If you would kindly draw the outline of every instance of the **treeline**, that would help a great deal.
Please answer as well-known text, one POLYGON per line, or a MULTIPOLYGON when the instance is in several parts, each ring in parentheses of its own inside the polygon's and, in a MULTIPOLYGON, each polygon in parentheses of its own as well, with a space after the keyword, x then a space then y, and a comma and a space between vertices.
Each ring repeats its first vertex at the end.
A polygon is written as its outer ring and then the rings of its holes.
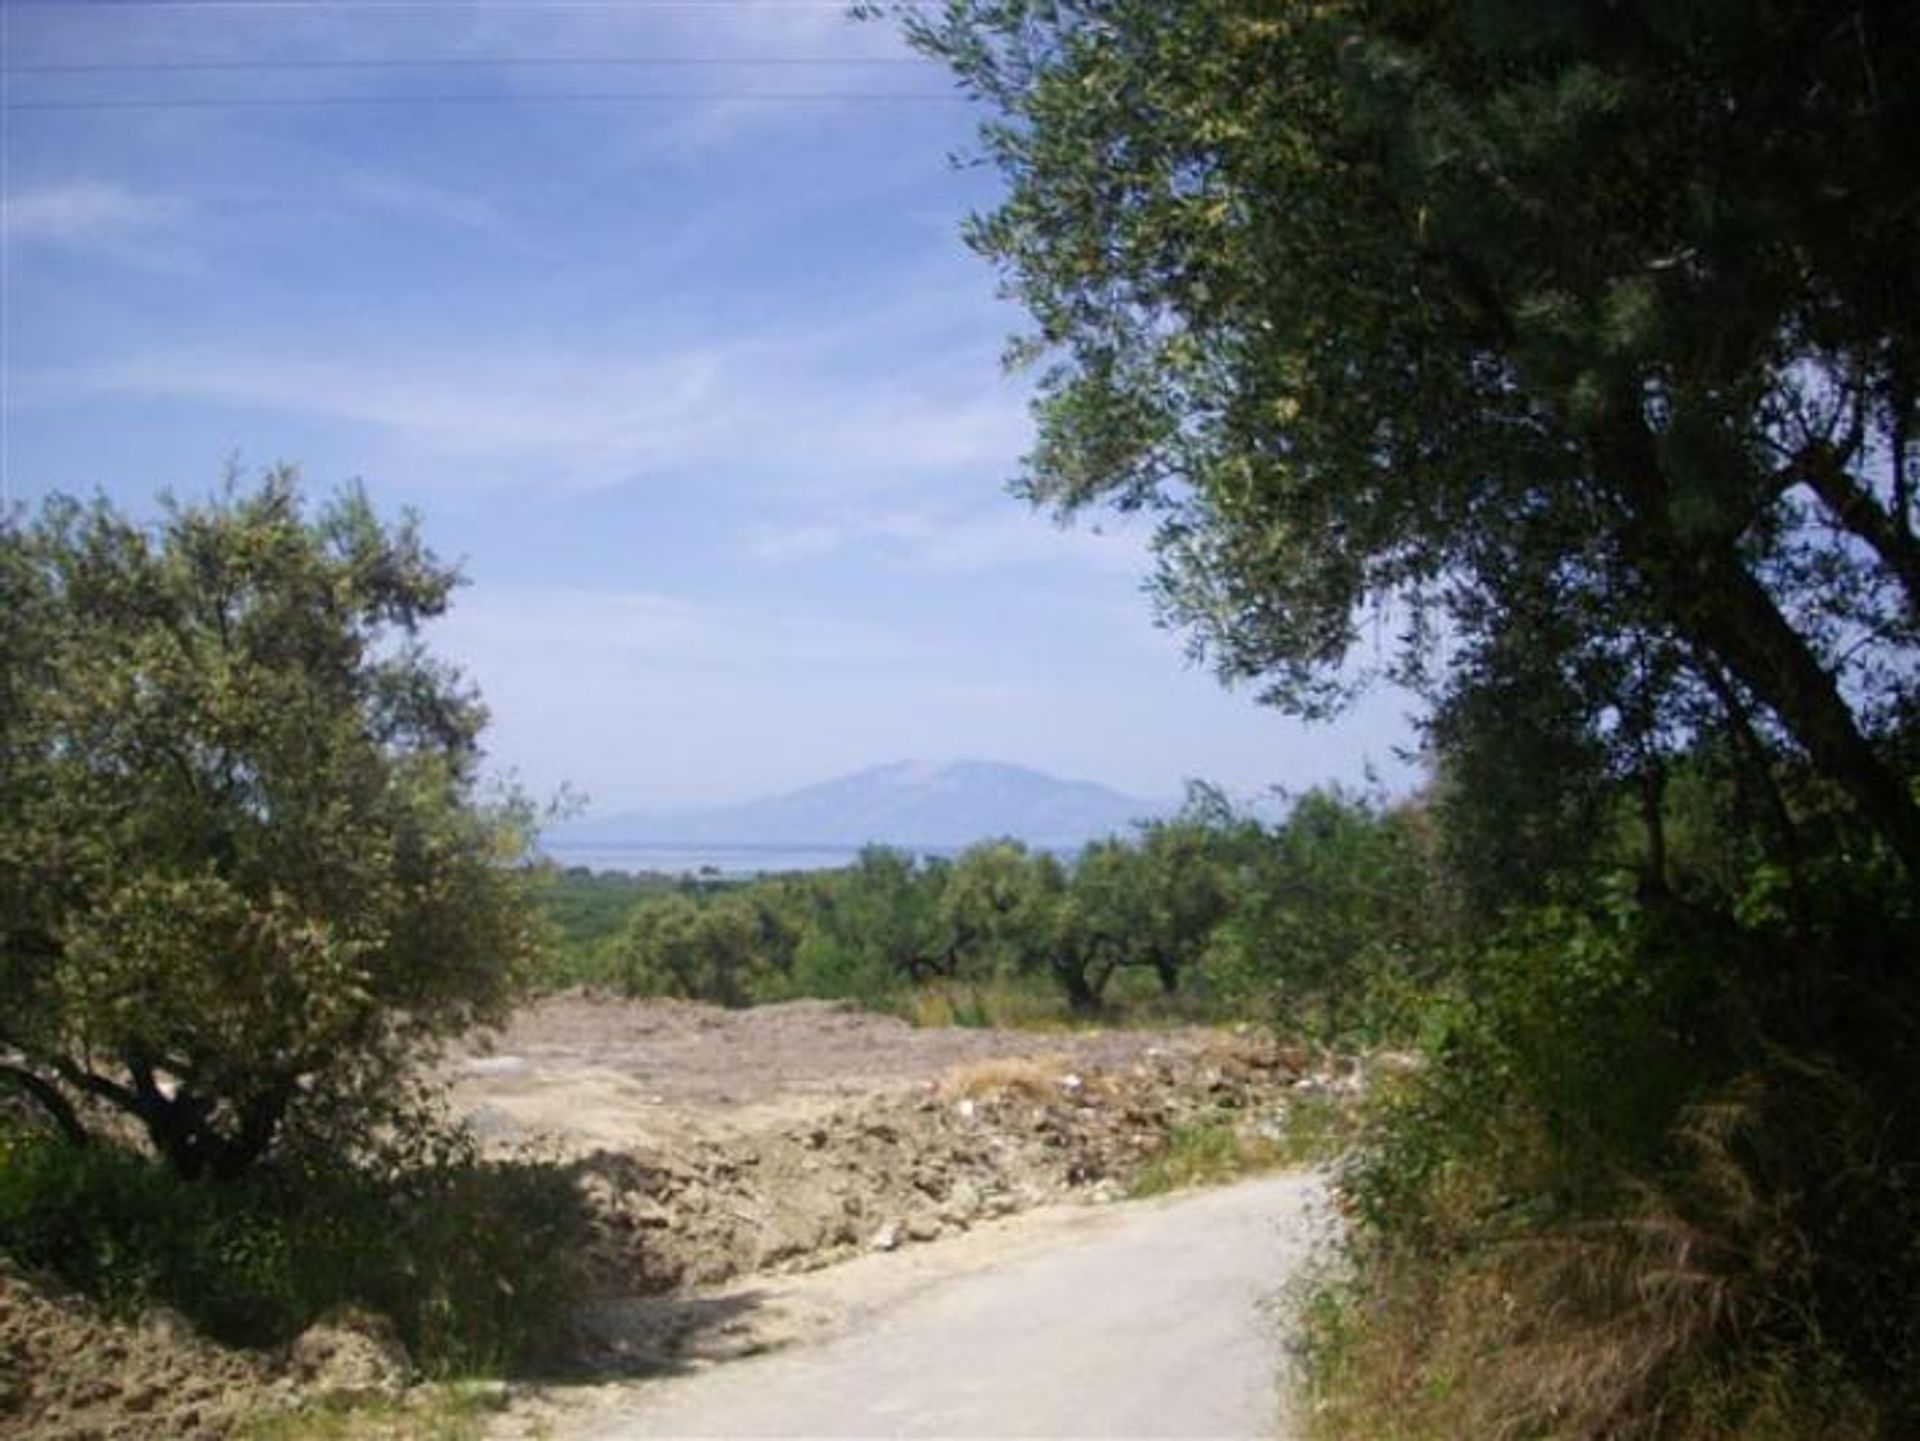
POLYGON ((1198 787, 1181 815, 1089 844, 1069 860, 1010 839, 979 843, 950 859, 872 845, 846 869, 733 881, 561 873, 548 879, 544 902, 564 937, 556 982, 608 984, 630 994, 678 996, 733 1006, 804 996, 898 1005, 925 991, 961 998, 953 1019, 987 1021, 988 997, 1046 994, 1069 1014, 1092 1016, 1121 1000, 1158 1001, 1184 1014, 1285 1015, 1291 1025, 1324 1031, 1381 1030, 1392 1007, 1432 981, 1446 904, 1440 893, 1428 811, 1337 790, 1309 791, 1278 824, 1237 812, 1215 793, 1198 787))

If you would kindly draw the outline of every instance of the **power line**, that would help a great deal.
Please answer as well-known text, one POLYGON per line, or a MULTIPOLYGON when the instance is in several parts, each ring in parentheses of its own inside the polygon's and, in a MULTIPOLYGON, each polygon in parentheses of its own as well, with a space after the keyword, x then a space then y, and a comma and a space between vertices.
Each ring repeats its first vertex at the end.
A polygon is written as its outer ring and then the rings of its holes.
POLYGON ((182 60, 45 62, 9 65, 0 70, 4 75, 52 75, 137 72, 180 73, 202 72, 399 70, 457 68, 536 68, 837 67, 929 67, 938 63, 921 57, 876 56, 844 57, 664 55, 660 56, 571 56, 507 57, 467 56, 349 59, 307 58, 267 60, 182 60))
POLYGON ((674 103, 731 100, 789 103, 851 102, 861 104, 963 104, 967 98, 958 94, 837 91, 689 91, 625 91, 517 94, 467 92, 279 97, 270 96, 117 98, 88 100, 42 100, 8 101, 0 109, 7 112, 108 111, 183 109, 416 106, 489 104, 587 104, 674 103))
MULTIPOLYGON (((602 9, 638 12, 679 10, 686 11, 739 9, 780 10, 850 10, 850 0, 91 0, 5 0, 5 8, 19 9, 60 10, 68 14, 107 14, 132 9, 287 10, 307 9, 449 11, 602 9)), ((916 9, 936 7, 942 0, 885 0, 884 9, 916 9)))

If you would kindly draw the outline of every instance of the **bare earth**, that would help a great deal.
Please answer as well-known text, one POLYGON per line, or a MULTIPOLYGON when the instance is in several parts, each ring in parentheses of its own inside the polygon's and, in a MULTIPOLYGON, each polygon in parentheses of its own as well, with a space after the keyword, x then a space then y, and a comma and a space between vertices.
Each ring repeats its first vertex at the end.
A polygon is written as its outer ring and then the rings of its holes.
POLYGON ((636 1000, 576 990, 529 1007, 451 1061, 455 1103, 488 1134, 502 1140, 544 1134, 574 1147, 617 1146, 694 1130, 704 1135, 749 1131, 772 1121, 819 1113, 837 1102, 933 1087, 960 1066, 1002 1058, 1043 1056, 1069 1070, 1118 1069, 1160 1056, 1191 1056, 1214 1042, 1206 1030, 1076 1032, 1056 1034, 961 1028, 922 1028, 845 1003, 802 1001, 737 1010, 671 1000, 636 1000))
MULTIPOLYGON (((1252 1309, 1305 1255, 1317 1182, 1293 1176, 1163 1203, 1112 1205, 1173 1129, 1195 1125, 1278 1136, 1300 1095, 1358 1084, 1262 1037, 1196 1029, 1058 1034, 920 1028, 835 1003, 803 1002, 732 1012, 690 1003, 628 1000, 576 992, 543 1000, 440 1063, 452 1105, 499 1155, 526 1150, 566 1166, 592 1217, 584 1269, 590 1295, 563 1338, 572 1385, 512 1388, 500 1436, 701 1434, 1278 1434, 1275 1328, 1252 1309)), ((0 1266, 0 1435, 50 1438, 223 1437, 246 1411, 292 1405, 314 1393, 293 1352, 240 1353, 210 1345, 169 1314, 132 1326, 102 1322, 90 1306, 0 1266)), ((404 1385, 405 1361, 385 1376, 404 1385)))
POLYGON ((1260 1039, 1199 1029, 1047 1034, 914 1027, 849 1007, 810 1001, 733 1013, 688 1003, 616 1001, 580 995, 552 999, 449 1065, 456 1102, 502 1145, 536 1135, 581 1163, 602 1224, 599 1299, 579 1317, 579 1353, 601 1376, 597 1382, 524 1391, 495 1426, 498 1438, 646 1436, 1281 1436, 1281 1323, 1268 1304, 1299 1271, 1325 1227, 1322 1181, 1300 1173, 1157 1202, 1109 1204, 1175 1125, 1225 1123, 1275 1130, 1300 1089, 1347 1083, 1260 1039))

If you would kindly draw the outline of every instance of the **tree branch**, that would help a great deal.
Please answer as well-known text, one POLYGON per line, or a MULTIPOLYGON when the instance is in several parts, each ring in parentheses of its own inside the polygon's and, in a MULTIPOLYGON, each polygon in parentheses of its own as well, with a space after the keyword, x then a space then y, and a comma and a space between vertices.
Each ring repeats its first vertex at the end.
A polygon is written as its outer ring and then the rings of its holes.
POLYGON ((0 1061, 0 1078, 13 1083, 35 1101, 54 1123, 68 1143, 78 1148, 90 1147, 93 1140, 71 1103, 51 1081, 21 1066, 0 1061))
POLYGON ((1808 485, 1841 526, 1868 544, 1883 563, 1900 580, 1909 611, 1920 615, 1920 542, 1901 519, 1882 508, 1871 494, 1848 473, 1837 454, 1823 444, 1802 451, 1788 471, 1790 477, 1808 485))

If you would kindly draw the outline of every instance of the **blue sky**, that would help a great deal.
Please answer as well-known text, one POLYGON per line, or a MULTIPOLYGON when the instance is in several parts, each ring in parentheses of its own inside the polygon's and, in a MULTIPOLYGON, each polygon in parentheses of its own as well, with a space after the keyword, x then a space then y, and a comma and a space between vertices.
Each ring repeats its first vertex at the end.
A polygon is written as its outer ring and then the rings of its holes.
POLYGON ((1202 776, 1242 792, 1360 777, 1368 763, 1403 785, 1404 699, 1382 695, 1334 726, 1306 728, 1222 690, 1150 616, 1144 536, 1116 524, 1061 530, 1004 493, 1028 439, 1024 383, 997 363, 1020 318, 956 235, 962 216, 993 201, 991 173, 950 166, 977 118, 891 31, 808 0, 486 4, 260 0, 39 4, 0 7, 6 31, 4 472, 12 500, 97 488, 139 510, 162 488, 203 495, 233 456, 249 467, 294 460, 316 491, 360 477, 382 509, 417 506, 436 550, 462 559, 471 584, 431 639, 472 673, 491 705, 493 760, 540 794, 571 782, 600 809, 728 802, 901 757, 1005 759, 1159 798, 1202 776))

